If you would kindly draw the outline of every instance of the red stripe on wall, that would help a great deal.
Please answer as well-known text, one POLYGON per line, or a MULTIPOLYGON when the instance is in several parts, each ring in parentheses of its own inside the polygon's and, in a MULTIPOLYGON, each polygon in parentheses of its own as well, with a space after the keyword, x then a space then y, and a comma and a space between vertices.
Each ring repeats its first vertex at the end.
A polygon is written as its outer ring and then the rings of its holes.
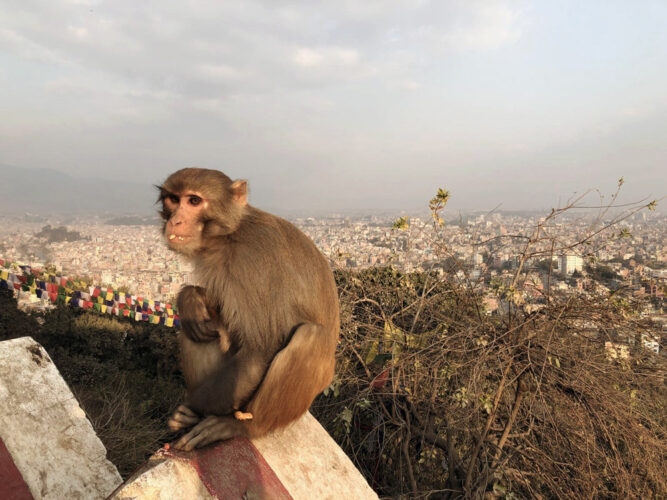
POLYGON ((292 498, 288 491, 255 446, 247 438, 235 438, 188 453, 175 450, 163 453, 189 461, 195 468, 205 486, 214 497, 222 500, 248 498, 270 498, 274 500, 291 500, 292 498))
POLYGON ((3 441, 0 438, 0 499, 17 500, 35 500, 27 485, 23 479, 3 441))

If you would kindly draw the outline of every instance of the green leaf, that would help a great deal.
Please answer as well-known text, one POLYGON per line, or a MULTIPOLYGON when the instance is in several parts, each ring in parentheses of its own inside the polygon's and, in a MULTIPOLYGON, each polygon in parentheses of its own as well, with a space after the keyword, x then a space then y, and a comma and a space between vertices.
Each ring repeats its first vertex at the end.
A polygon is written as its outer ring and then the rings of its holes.
POLYGON ((493 493, 499 496, 505 495, 506 491, 506 490, 505 486, 498 482, 493 483, 493 493))
POLYGON ((347 406, 336 416, 336 420, 338 424, 338 429, 343 430, 347 434, 349 434, 351 425, 352 418, 353 414, 351 408, 350 410, 347 406), (339 427, 342 423, 342 429, 339 427))
POLYGON ((381 353, 383 354, 379 354, 373 359, 372 363, 375 364, 384 364, 385 361, 390 360, 394 357, 391 353, 381 353))
POLYGON ((356 402, 355 405, 356 406, 362 410, 367 409, 371 406, 372 402, 369 399, 365 398, 361 400, 356 402))
POLYGON ((393 359, 398 360, 401 349, 401 345, 404 338, 404 333, 389 320, 385 322, 384 327, 385 351, 391 351, 393 359))
POLYGON ((378 354, 379 350, 379 342, 377 341, 373 341, 375 342, 372 342, 368 352, 365 357, 365 361, 366 365, 371 364, 376 358, 378 354))
POLYGON ((408 229, 410 225, 409 221, 409 217, 405 216, 407 217, 401 217, 394 222, 392 226, 392 229, 396 229, 404 231, 408 229))

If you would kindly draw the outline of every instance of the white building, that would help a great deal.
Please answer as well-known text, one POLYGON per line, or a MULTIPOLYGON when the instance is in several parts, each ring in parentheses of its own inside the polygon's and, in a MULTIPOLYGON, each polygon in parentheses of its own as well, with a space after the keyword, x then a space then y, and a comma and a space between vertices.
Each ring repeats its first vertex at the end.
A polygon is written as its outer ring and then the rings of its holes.
POLYGON ((659 344, 658 340, 651 335, 643 333, 641 337, 643 346, 647 349, 657 354, 659 353, 659 344))
POLYGON ((577 271, 581 272, 583 268, 583 257, 576 255, 572 254, 564 255, 559 256, 558 266, 561 273, 566 275, 570 275, 577 271))

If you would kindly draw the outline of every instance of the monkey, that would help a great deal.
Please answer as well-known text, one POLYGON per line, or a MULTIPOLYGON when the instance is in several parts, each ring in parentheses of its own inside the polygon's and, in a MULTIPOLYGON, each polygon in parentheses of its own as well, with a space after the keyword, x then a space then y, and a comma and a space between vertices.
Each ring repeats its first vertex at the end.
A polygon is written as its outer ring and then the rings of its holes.
POLYGON ((240 436, 255 438, 288 425, 306 412, 317 395, 330 385, 333 376, 340 325, 337 287, 328 261, 309 238, 288 221, 249 205, 247 180, 233 180, 218 170, 185 168, 170 175, 158 189, 164 235, 168 248, 183 255, 193 263, 196 285, 184 286, 178 294, 177 303, 181 326, 178 337, 182 370, 186 387, 185 401, 175 410, 168 423, 171 430, 186 432, 171 445, 186 452, 217 441, 240 436))
MULTIPOLYGON (((187 297, 188 294, 181 295, 177 301, 177 310, 183 310, 192 311, 192 308, 198 308, 197 315, 198 316, 211 324, 212 317, 215 317, 215 311, 210 308, 205 307, 205 299, 204 290, 200 287, 195 287, 192 291, 195 295, 195 300, 192 304, 186 300, 193 296, 187 297), (197 293, 200 297, 196 297, 197 293)), ((192 338, 197 337, 197 341, 202 342, 206 339, 210 340, 214 340, 217 334, 220 351, 223 353, 227 352, 231 346, 231 339, 229 333, 222 328, 217 328, 217 330, 209 331, 208 336, 205 332, 198 331, 201 326, 186 319, 187 328, 192 338)), ((234 417, 238 420, 247 420, 252 419, 252 414, 248 412, 237 411, 234 412, 234 417)))

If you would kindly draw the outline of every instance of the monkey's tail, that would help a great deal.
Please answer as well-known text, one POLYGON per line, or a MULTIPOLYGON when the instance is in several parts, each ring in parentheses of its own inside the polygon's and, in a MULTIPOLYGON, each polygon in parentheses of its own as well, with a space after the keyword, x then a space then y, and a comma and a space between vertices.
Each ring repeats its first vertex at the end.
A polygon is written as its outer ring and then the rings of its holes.
POLYGON ((247 410, 254 418, 246 423, 250 437, 260 436, 268 432, 285 426, 300 417, 310 406, 315 397, 329 385, 333 377, 335 361, 335 351, 338 332, 333 332, 323 326, 310 323, 299 325, 286 347, 279 351, 272 361, 262 382, 248 405, 247 410))

